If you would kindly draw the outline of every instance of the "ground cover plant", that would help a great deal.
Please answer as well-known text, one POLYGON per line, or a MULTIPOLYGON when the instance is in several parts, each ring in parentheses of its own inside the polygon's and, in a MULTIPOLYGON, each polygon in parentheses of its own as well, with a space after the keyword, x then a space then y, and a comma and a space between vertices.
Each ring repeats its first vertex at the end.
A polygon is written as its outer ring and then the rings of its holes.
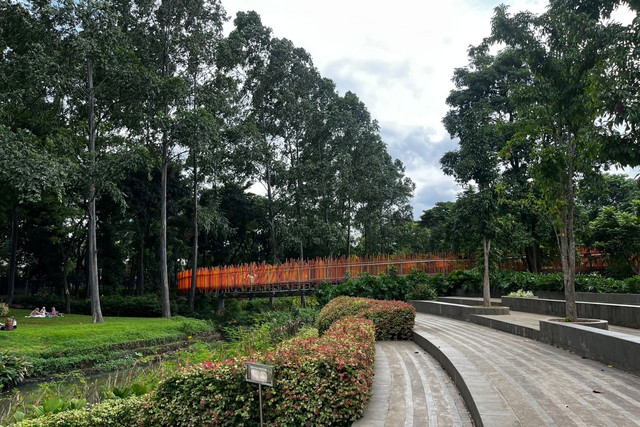
POLYGON ((187 341, 188 336, 209 331, 212 326, 207 322, 200 320, 175 317, 170 319, 154 318, 107 318, 103 324, 93 324, 90 316, 78 315, 67 315, 55 318, 24 318, 29 314, 28 310, 11 309, 10 314, 18 320, 18 328, 14 331, 0 331, 0 353, 23 357, 33 365, 29 370, 29 376, 43 376, 76 369, 97 368, 107 370, 120 367, 122 363, 131 365, 139 358, 135 353, 153 352, 155 347, 187 341))

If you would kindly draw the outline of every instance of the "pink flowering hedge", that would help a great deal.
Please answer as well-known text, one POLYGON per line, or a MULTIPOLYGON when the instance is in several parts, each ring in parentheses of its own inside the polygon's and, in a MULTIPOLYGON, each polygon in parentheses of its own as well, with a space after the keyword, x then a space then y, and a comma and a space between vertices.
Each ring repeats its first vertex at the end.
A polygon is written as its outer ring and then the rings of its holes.
POLYGON ((352 315, 368 319, 374 322, 376 340, 411 340, 415 319, 415 309, 412 305, 399 301, 387 301, 341 296, 332 300, 323 308, 318 317, 317 326, 320 333, 326 331, 336 321, 346 316, 352 315))
MULTIPOLYGON (((274 387, 263 387, 263 412, 266 425, 283 426, 349 425, 361 415, 371 390, 375 349, 373 321, 362 318, 346 317, 333 324, 322 337, 292 340, 267 353, 253 358, 257 362, 274 366, 274 387)), ((205 363, 166 380, 144 400, 141 425, 148 426, 166 425, 177 426, 217 425, 230 426, 255 425, 259 418, 257 385, 245 382, 244 360, 228 360, 214 364, 205 363)))

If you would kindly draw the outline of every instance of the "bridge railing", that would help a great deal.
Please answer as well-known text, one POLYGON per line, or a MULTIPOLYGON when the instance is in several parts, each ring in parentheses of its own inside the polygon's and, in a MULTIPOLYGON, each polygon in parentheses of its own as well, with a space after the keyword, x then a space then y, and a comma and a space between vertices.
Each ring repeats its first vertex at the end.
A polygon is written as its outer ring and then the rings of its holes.
MULTIPOLYGON (((385 256, 358 258, 318 259, 305 261, 293 260, 279 265, 261 264, 246 264, 235 266, 200 268, 197 272, 197 291, 207 294, 216 293, 282 291, 309 288, 321 283, 339 283, 362 274, 377 276, 383 273, 388 274, 393 267, 399 275, 405 275, 414 270, 422 271, 428 274, 449 273, 458 269, 472 268, 472 260, 456 258, 455 256, 412 255, 401 257, 391 257, 385 256)), ((192 270, 178 273, 178 292, 184 294, 191 288, 192 270)))

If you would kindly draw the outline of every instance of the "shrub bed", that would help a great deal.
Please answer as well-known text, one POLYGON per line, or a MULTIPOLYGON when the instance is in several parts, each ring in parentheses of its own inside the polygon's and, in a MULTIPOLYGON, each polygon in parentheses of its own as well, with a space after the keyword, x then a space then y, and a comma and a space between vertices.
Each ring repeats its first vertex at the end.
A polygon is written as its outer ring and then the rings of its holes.
MULTIPOLYGON (((295 339, 261 356, 253 357, 256 361, 274 366, 274 386, 263 389, 264 417, 266 425, 348 425, 360 416, 370 393, 373 375, 374 341, 374 327, 370 320, 359 318, 347 317, 332 325, 321 338, 295 339)), ((163 382, 143 403, 143 417, 140 422, 145 426, 168 425, 176 426, 191 425, 254 425, 258 417, 258 403, 257 386, 245 381, 244 360, 229 360, 215 364, 204 363, 192 369, 182 372, 163 382)))
POLYGON ((407 303, 396 301, 381 301, 364 298, 355 298, 343 296, 334 299, 323 308, 317 319, 317 326, 320 333, 326 332, 333 323, 346 316, 353 315, 369 319, 373 321, 375 328, 375 340, 402 340, 411 339, 415 318, 415 308, 407 303))

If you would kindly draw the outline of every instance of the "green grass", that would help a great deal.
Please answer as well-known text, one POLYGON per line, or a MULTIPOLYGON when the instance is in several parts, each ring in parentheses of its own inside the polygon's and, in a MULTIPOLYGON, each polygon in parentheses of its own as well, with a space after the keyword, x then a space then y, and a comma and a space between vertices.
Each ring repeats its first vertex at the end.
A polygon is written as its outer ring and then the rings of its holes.
POLYGON ((11 309, 9 315, 15 317, 19 327, 13 331, 0 331, 0 351, 26 357, 34 366, 34 375, 47 375, 66 371, 70 369, 89 368, 126 357, 143 348, 150 352, 154 346, 164 345, 185 340, 189 334, 210 330, 210 325, 204 321, 179 317, 169 319, 157 318, 126 318, 106 317, 104 323, 94 324, 90 315, 67 315, 55 318, 24 318, 31 312, 28 310, 11 309))

